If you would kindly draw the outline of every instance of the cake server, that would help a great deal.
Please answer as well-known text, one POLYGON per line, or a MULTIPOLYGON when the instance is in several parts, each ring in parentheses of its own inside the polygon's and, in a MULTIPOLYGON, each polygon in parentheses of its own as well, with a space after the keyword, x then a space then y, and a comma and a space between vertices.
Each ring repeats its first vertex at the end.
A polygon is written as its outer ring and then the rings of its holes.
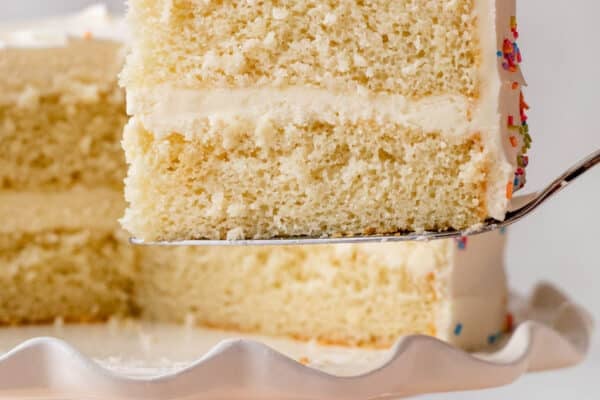
POLYGON ((600 148, 570 168, 555 180, 542 191, 514 198, 504 221, 490 220, 465 230, 448 230, 440 232, 401 232, 392 234, 313 237, 306 236, 265 239, 223 240, 195 240, 147 242, 132 237, 131 243, 141 245, 180 246, 231 246, 254 245, 307 245, 330 244, 416 241, 426 241, 442 239, 457 238, 475 235, 503 228, 513 224, 532 212, 547 200, 555 195, 580 176, 600 163, 600 148))

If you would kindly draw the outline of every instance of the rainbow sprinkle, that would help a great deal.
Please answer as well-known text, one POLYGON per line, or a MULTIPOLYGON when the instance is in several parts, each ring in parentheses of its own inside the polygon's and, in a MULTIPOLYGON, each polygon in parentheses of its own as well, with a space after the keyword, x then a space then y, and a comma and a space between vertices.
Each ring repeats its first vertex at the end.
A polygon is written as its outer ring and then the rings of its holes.
POLYGON ((463 328, 463 327, 462 323, 457 323, 454 330, 454 335, 456 336, 460 336, 462 332, 463 328))
POLYGON ((468 239, 467 237, 463 237, 455 239, 457 241, 458 249, 461 250, 465 250, 467 249, 468 239))
POLYGON ((516 39, 518 39, 519 35, 517 28, 517 20, 515 16, 511 16, 510 24, 511 30, 512 34, 513 32, 513 37, 516 39))
POLYGON ((502 335, 501 331, 488 336, 488 344, 492 345, 499 341, 501 339, 502 335))
MULTIPOLYGON (((496 52, 498 58, 502 59, 502 65, 503 69, 512 72, 517 72, 519 65, 522 61, 522 57, 520 49, 516 41, 519 36, 517 28, 516 16, 512 16, 510 20, 510 30, 512 34, 512 38, 505 38, 502 43, 501 49, 496 52)), ((513 89, 517 89, 516 88, 513 84, 513 89)))
POLYGON ((502 50, 497 52, 497 56, 500 58, 503 58, 502 66, 504 70, 512 72, 518 72, 519 65, 522 61, 522 56, 519 48, 516 42, 510 41, 509 39, 505 39, 503 42, 502 50))
POLYGON ((514 182, 510 182, 507 184, 506 191, 506 198, 509 200, 511 200, 513 196, 514 190, 514 182))
MULTIPOLYGON (((524 186, 526 179, 525 169, 530 161, 526 154, 531 146, 532 140, 529 131, 527 111, 529 107, 524 98, 523 92, 520 89, 521 86, 519 82, 513 81, 509 86, 514 90, 519 90, 519 112, 518 116, 521 122, 516 123, 514 115, 507 115, 507 127, 509 131, 515 131, 521 139, 519 142, 517 135, 512 133, 508 135, 508 140, 511 146, 516 149, 520 146, 519 153, 516 159, 518 167, 515 172, 512 182, 507 182, 506 193, 507 199, 511 199, 514 192, 524 186)), ((497 55, 501 62, 502 68, 506 71, 513 73, 519 71, 520 64, 522 63, 522 57, 520 49, 516 41, 519 37, 517 19, 515 16, 510 16, 510 34, 502 41, 501 50, 497 50, 497 55)))
POLYGON ((514 329, 514 318, 513 314, 509 313, 508 312, 505 318, 505 333, 511 333, 514 329))
POLYGON ((524 186, 526 182, 526 178, 525 171, 523 168, 520 167, 516 169, 513 185, 514 190, 516 190, 520 189, 524 186))
POLYGON ((529 162, 529 157, 526 155, 518 155, 517 158, 518 167, 525 168, 528 166, 529 162))

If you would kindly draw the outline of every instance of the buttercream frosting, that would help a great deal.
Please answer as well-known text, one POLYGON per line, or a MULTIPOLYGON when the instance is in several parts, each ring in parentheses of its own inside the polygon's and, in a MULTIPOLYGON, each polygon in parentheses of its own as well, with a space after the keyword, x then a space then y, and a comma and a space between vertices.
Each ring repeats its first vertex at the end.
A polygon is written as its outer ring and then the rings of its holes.
POLYGON ((111 231, 118 228, 117 221, 125 208, 125 204, 122 193, 108 188, 91 189, 87 188, 74 188, 74 189, 58 192, 10 191, 0 191, 0 233, 21 232, 33 233, 53 229, 69 230, 76 229, 92 229, 96 231, 111 231))

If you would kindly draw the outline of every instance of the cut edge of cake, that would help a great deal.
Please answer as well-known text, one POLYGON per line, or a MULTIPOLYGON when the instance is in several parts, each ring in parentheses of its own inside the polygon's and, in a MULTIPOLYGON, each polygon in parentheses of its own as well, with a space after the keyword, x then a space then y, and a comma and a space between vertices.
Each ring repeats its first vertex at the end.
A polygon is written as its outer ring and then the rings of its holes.
POLYGON ((524 184, 530 138, 521 87, 525 84, 521 72, 514 1, 441 2, 397 14, 397 25, 388 25, 385 6, 370 27, 350 23, 364 11, 361 7, 350 10, 343 1, 334 11, 319 3, 306 15, 298 10, 313 3, 292 4, 286 9, 268 2, 241 6, 239 15, 225 12, 229 3, 199 3, 186 1, 132 0, 128 17, 132 32, 132 48, 121 79, 127 91, 129 122, 123 143, 130 168, 126 182, 126 196, 129 206, 121 224, 137 238, 148 241, 198 239, 251 239, 305 235, 333 235, 455 229, 467 229, 490 217, 502 221, 514 191, 524 184), (412 18, 418 19, 407 35, 422 46, 394 77, 387 88, 368 86, 380 76, 362 80, 352 73, 376 66, 376 56, 363 57, 356 45, 380 28, 379 39, 385 41, 388 59, 394 59, 404 42, 401 27, 412 18), (462 72, 472 77, 455 79, 476 82, 475 90, 448 89, 415 94, 401 82, 444 82, 451 78, 431 72, 428 57, 437 56, 433 44, 444 51, 451 47, 462 72), (333 45, 341 57, 354 51, 356 57, 343 69, 341 59, 333 57, 330 65, 323 61, 333 45), (303 74, 297 71, 297 63, 283 63, 295 51, 308 54, 303 74), (214 25, 223 27, 223 31, 212 30, 200 45, 192 35, 214 25), (256 52, 268 52, 270 61, 259 68, 256 52), (424 33, 445 28, 446 42, 436 32, 429 39, 424 33), (332 43, 324 44, 313 33, 322 30, 332 43), (429 170, 413 172, 420 156, 429 170), (454 150, 470 140, 473 148, 465 153, 454 150), (335 42, 338 35, 351 35, 356 41, 335 42), (270 79, 267 65, 278 71, 279 79, 270 79), (235 33, 220 41, 215 38, 228 29, 235 33), (420 144, 434 136, 424 156, 420 144), (459 14, 460 24, 443 25, 459 14), (257 17, 241 21, 246 14, 257 17))

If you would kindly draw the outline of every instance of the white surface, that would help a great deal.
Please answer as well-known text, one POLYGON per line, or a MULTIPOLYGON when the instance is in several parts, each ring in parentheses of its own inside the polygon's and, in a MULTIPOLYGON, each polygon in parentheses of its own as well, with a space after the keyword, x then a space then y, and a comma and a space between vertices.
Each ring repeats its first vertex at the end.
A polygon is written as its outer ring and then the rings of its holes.
POLYGON ((0 330, 0 385, 0 397, 46 396, 73 397, 92 394, 99 399, 182 399, 192 397, 196 399, 272 399, 353 400, 395 398, 425 393, 493 387, 514 381, 527 372, 556 369, 578 364, 588 351, 591 331, 590 317, 582 308, 573 304, 552 286, 540 285, 528 301, 512 295, 511 306, 519 323, 512 335, 505 335, 497 345, 477 354, 466 353, 443 342, 427 336, 410 336, 403 338, 390 350, 373 350, 323 346, 317 344, 215 331, 191 327, 115 321, 108 324, 86 325, 14 327, 0 330), (304 357, 309 366, 298 363, 304 357), (12 348, 28 337, 34 338, 12 348), (42 338, 49 335, 61 338, 42 338))
MULTIPOLYGON (((600 22, 600 2, 596 0, 559 1, 555 0, 519 0, 520 43, 524 57, 524 69, 529 85, 526 95, 531 107, 530 124, 534 141, 531 153, 528 190, 540 188, 578 159, 600 145, 600 129, 597 122, 600 112, 600 79, 599 75, 600 55, 600 22)), ((600 169, 598 168, 539 211, 513 228, 510 235, 508 260, 511 285, 522 292, 541 279, 557 282, 580 303, 591 311, 596 321, 600 321, 600 257, 600 169)), ((600 398, 600 342, 596 333, 591 355, 583 365, 570 370, 531 375, 508 387, 480 392, 421 397, 426 400, 449 399, 461 399, 494 400, 542 398, 546 400, 562 400, 576 397, 580 400, 594 400, 600 398)), ((76 9, 95 2, 82 0, 22 0, 18 1, 0 0, 0 19, 8 20, 18 17, 48 15, 76 9)), ((122 0, 105 1, 115 10, 123 10, 122 0)))

